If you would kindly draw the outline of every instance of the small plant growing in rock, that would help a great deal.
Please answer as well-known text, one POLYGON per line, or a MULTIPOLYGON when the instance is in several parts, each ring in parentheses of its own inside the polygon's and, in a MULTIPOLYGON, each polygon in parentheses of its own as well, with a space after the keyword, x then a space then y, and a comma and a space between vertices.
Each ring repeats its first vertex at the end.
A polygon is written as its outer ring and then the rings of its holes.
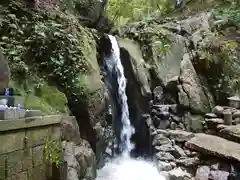
POLYGON ((55 164, 57 168, 58 166, 59 168, 59 165, 63 162, 61 156, 62 158, 62 151, 61 142, 59 141, 57 141, 50 139, 48 136, 45 141, 44 152, 44 159, 46 163, 51 164, 55 164))

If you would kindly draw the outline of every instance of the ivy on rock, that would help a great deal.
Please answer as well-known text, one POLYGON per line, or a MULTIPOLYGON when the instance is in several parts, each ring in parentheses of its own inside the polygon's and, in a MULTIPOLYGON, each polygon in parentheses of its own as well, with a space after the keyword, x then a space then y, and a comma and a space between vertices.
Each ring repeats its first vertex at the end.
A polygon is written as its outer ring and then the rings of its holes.
POLYGON ((13 76, 14 79, 19 77, 24 78, 33 74, 37 73, 42 77, 55 84, 66 93, 74 92, 79 95, 82 95, 87 92, 87 88, 81 85, 80 78, 81 74, 86 74, 90 73, 88 54, 90 54, 92 48, 95 48, 95 41, 91 31, 88 29, 81 26, 78 22, 78 20, 71 16, 63 13, 47 14, 26 10, 25 13, 23 9, 13 5, 6 8, 1 7, 0 17, 6 17, 0 21, 0 33, 2 34, 0 42, 4 50, 4 54, 8 57, 13 76))

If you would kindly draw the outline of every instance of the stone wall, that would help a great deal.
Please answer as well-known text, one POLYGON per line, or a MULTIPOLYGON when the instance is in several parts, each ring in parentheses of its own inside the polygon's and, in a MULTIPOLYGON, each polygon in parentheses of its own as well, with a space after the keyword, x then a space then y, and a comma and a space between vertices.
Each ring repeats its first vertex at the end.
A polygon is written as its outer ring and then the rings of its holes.
POLYGON ((44 157, 43 153, 44 149, 45 139, 50 137, 54 140, 60 140, 61 132, 60 133, 62 116, 55 115, 53 116, 42 116, 16 120, 0 120, 0 180, 11 180, 15 179, 22 180, 44 180, 51 176, 51 172, 49 167, 44 163, 44 157))

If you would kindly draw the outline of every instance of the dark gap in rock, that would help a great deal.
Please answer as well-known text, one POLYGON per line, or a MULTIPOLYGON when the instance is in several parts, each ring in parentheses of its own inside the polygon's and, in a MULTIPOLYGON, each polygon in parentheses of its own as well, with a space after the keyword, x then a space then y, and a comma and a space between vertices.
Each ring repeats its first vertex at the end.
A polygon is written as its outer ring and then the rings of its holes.
POLYGON ((68 106, 73 116, 75 116, 77 120, 81 134, 81 138, 86 139, 90 144, 94 152, 96 152, 96 146, 97 140, 96 135, 96 131, 92 128, 90 120, 90 116, 88 110, 88 106, 87 101, 83 100, 79 100, 78 98, 73 95, 69 95, 68 97, 67 95, 68 102, 68 106))
POLYGON ((150 68, 149 71, 151 82, 151 89, 152 91, 155 87, 160 86, 164 87, 164 84, 163 83, 158 77, 155 70, 153 69, 155 68, 150 68))
POLYGON ((127 78, 127 82, 126 93, 128 98, 129 114, 131 122, 135 129, 135 133, 132 137, 132 140, 135 144, 135 148, 133 152, 133 156, 148 156, 151 154, 150 150, 151 142, 150 133, 146 123, 141 116, 142 113, 148 112, 149 107, 148 103, 150 99, 149 97, 143 97, 141 93, 140 85, 136 79, 135 78, 131 63, 131 58, 127 50, 123 48, 120 48, 120 51, 121 59, 124 69, 125 77, 127 78))

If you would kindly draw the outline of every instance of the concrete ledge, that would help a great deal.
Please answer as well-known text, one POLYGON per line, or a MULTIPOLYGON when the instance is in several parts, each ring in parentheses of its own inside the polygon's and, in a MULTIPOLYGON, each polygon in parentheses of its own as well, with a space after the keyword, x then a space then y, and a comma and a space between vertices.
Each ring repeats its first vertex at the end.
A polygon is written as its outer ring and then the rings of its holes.
POLYGON ((3 132, 13 130, 29 128, 43 126, 51 125, 56 124, 60 124, 62 120, 62 116, 60 115, 52 115, 50 116, 44 116, 32 117, 24 119, 12 120, 0 120, 0 132, 3 132))

